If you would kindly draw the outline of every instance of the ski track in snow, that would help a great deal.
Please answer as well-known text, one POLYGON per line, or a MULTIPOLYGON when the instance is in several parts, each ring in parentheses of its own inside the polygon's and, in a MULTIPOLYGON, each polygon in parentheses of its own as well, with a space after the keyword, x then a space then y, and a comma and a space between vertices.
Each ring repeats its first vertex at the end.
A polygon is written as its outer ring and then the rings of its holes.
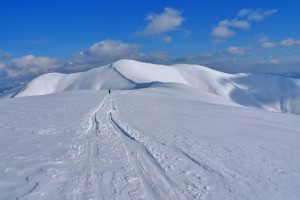
POLYGON ((111 106, 107 95, 100 104, 91 113, 88 119, 88 127, 80 139, 84 142, 78 146, 77 158, 76 162, 78 169, 73 172, 75 177, 72 181, 72 192, 66 196, 70 199, 139 199, 148 199, 143 192, 141 193, 143 187, 139 177, 135 172, 130 162, 126 148, 120 139, 118 134, 113 126, 110 122, 108 117, 111 110, 111 106))
MULTIPOLYGON (((8 156, 2 153, 1 168, 0 199, 63 199, 82 200, 115 199, 137 199, 141 200, 170 199, 178 200, 195 199, 298 199, 299 195, 299 158, 299 139, 298 117, 273 113, 265 113, 249 110, 198 103, 194 105, 192 101, 177 99, 165 99, 163 95, 155 91, 141 95, 133 92, 128 96, 116 92, 110 96, 102 92, 94 93, 83 101, 81 97, 62 112, 53 116, 52 107, 46 107, 39 117, 48 123, 47 119, 54 119, 52 123, 35 127, 26 120, 20 126, 18 119, 11 127, 3 128, 4 138, 10 136, 7 140, 9 145, 5 146, 5 141, 0 144, 8 156), (24 135, 14 146, 13 141, 24 128, 37 130, 24 135), (74 106, 86 106, 73 115, 74 106), (84 112, 97 102, 100 103, 82 117, 84 112), (25 151, 15 150, 20 143, 25 151), (15 126, 20 132, 10 132, 15 126), (68 126, 62 126, 69 117, 68 126), (63 112, 65 117, 56 119, 63 112), (35 144, 27 151, 28 144, 35 144), (216 119, 216 122, 210 124, 211 119, 216 119), (186 108, 184 103, 188 103, 190 107, 186 108), (130 96, 130 102, 124 98, 130 96), (79 123, 82 118, 81 129, 79 123)), ((5 127, 15 115, 3 117, 0 126, 5 127)), ((13 110, 7 109, 4 113, 15 112, 15 107, 13 110)), ((17 108, 27 116, 28 111, 17 108)), ((67 104, 62 104, 63 109, 67 104)), ((43 106, 46 102, 40 102, 43 106)))
POLYGON ((72 186, 71 192, 66 194, 68 199, 86 199, 90 200, 105 199, 147 199, 151 200, 160 199, 210 199, 209 189, 209 185, 212 185, 225 195, 235 198, 235 193, 234 189, 230 188, 227 178, 223 176, 221 172, 196 159, 178 146, 174 144, 163 143, 145 135, 138 133, 119 120, 118 115, 118 110, 115 104, 114 95, 107 95, 95 109, 90 112, 87 122, 88 126, 78 139, 81 140, 81 144, 76 146, 77 150, 77 155, 72 155, 75 159, 76 169, 73 173, 72 186))

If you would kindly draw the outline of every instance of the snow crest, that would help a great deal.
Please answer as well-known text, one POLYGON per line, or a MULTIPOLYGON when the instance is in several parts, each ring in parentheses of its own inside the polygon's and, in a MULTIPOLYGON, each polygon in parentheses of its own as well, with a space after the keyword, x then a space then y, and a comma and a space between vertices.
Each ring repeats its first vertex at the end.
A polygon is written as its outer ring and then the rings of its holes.
POLYGON ((280 76, 270 75, 248 74, 228 74, 213 70, 204 66, 180 64, 169 66, 145 63, 131 60, 120 60, 111 64, 97 68, 84 72, 70 74, 50 73, 42 75, 29 82, 25 88, 14 96, 17 97, 42 95, 66 91, 79 90, 123 90, 144 88, 161 86, 168 87, 174 87, 184 86, 193 88, 199 91, 203 92, 207 95, 212 94, 220 97, 227 102, 228 100, 242 106, 284 112, 300 114, 300 80, 280 76))

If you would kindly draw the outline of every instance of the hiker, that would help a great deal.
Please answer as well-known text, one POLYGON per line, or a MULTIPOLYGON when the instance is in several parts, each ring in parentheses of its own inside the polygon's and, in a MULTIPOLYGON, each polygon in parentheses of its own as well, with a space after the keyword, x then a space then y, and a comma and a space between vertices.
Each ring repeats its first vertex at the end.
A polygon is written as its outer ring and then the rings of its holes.
POLYGON ((111 92, 111 90, 108 90, 109 95, 111 92))

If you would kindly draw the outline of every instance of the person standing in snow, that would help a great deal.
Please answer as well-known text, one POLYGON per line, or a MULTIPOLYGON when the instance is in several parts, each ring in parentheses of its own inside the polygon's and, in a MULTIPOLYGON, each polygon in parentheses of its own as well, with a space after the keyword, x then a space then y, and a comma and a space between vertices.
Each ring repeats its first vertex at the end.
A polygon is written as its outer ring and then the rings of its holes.
POLYGON ((109 89, 108 91, 109 95, 111 92, 109 89))

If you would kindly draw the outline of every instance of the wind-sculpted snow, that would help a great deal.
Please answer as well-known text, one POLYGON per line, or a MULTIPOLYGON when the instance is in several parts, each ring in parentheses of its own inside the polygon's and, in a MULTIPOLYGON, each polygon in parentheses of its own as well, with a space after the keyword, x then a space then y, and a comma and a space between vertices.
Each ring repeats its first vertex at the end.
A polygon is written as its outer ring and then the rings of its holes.
POLYGON ((187 87, 162 87, 158 86, 146 89, 114 91, 109 96, 106 91, 75 91, 41 96, 0 100, 0 158, 0 199, 73 199, 83 200, 114 199, 118 200, 135 199, 161 200, 170 199, 180 200, 193 199, 251 199, 260 200, 270 199, 277 200, 282 199, 297 200, 300 195, 300 137, 299 116, 239 107, 231 101, 223 101, 224 105, 219 104, 221 97, 214 95, 205 95, 198 90, 187 87))
POLYGON ((111 64, 93 69, 86 72, 71 74, 67 74, 51 73, 40 76, 28 83, 24 89, 16 94, 5 95, 20 97, 27 96, 42 95, 66 91, 79 90, 106 90, 110 89, 115 90, 121 90, 136 89, 154 87, 180 87, 183 85, 203 92, 203 96, 211 94, 221 97, 223 99, 218 103, 223 104, 225 102, 230 101, 238 105, 268 110, 298 114, 300 113, 300 80, 285 77, 270 75, 246 74, 228 74, 220 72, 198 65, 187 65, 181 64, 170 66, 152 64, 139 62, 131 60, 121 60, 111 64))
POLYGON ((59 94, 35 97, 7 99, 0 100, 0 163, 0 199, 61 199, 64 184, 70 177, 63 177, 64 173, 72 168, 69 162, 70 158, 66 152, 70 151, 73 139, 80 129, 80 124, 82 116, 90 109, 91 105, 97 104, 99 99, 95 98, 91 98, 91 92, 80 91, 80 95, 78 93, 59 94))
POLYGON ((300 154, 299 142, 296 138, 300 137, 300 130, 298 125, 299 116, 282 114, 228 106, 216 105, 208 103, 200 103, 198 94, 191 95, 187 92, 181 91, 174 95, 174 90, 166 89, 159 89, 159 92, 155 90, 145 90, 144 94, 139 91, 121 92, 116 101, 119 108, 118 117, 123 127, 137 141, 145 146, 157 160, 165 171, 170 175, 179 188, 186 186, 179 194, 186 192, 190 194, 181 199, 298 199, 300 182, 295 178, 299 176, 300 154), (186 185, 181 185, 181 181, 184 176, 186 185), (153 106, 148 107, 144 104, 153 106), (198 191, 196 194, 192 192, 198 191))
POLYGON ((106 91, 76 91, 42 96, 0 100, 0 158, 0 199, 78 199, 82 200, 97 199, 178 199, 182 200, 189 199, 283 199, 296 200, 300 195, 300 169, 300 139, 299 116, 263 111, 240 107, 230 101, 223 101, 224 105, 219 104, 221 97, 214 95, 203 95, 203 92, 188 87, 174 88, 156 87, 147 89, 115 91, 109 96, 106 91))

